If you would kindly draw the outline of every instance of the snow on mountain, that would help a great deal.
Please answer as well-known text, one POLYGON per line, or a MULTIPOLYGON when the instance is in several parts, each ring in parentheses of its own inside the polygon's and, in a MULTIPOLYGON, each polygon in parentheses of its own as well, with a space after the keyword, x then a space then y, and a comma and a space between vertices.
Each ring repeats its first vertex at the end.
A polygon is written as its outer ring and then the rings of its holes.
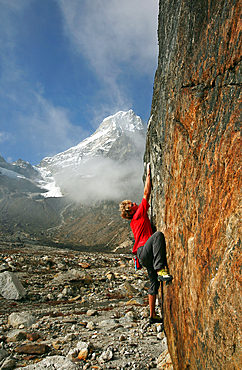
POLYGON ((0 167, 0 176, 3 175, 9 178, 10 179, 18 179, 20 178, 24 179, 26 178, 22 175, 18 173, 11 170, 9 170, 5 168, 0 167))
POLYGON ((144 152, 146 132, 146 126, 141 119, 131 109, 127 112, 119 112, 112 116, 105 118, 95 132, 77 145, 67 150, 52 157, 45 157, 38 166, 34 166, 20 159, 12 163, 8 163, 0 156, 0 186, 11 189, 15 189, 20 192, 24 192, 32 197, 39 194, 43 197, 61 197, 64 195, 71 195, 75 200, 85 202, 88 198, 90 201, 103 200, 114 200, 126 193, 126 189, 133 189, 133 193, 138 194, 143 171, 142 161, 144 152))
POLYGON ((83 202, 90 201, 118 199, 125 194, 127 188, 132 189, 134 194, 139 194, 143 169, 142 161, 145 147, 146 126, 141 119, 131 109, 127 112, 119 112, 112 116, 106 118, 92 135, 73 147, 52 157, 45 157, 36 168, 41 173, 41 182, 39 179, 39 185, 50 191, 44 196, 60 196, 61 194, 70 195, 74 200, 83 202))
POLYGON ((33 167, 40 173, 41 177, 40 179, 36 179, 36 181, 39 187, 46 190, 46 192, 42 194, 45 198, 54 197, 63 197, 60 187, 56 185, 56 181, 54 177, 51 173, 50 171, 37 167, 33 167))
POLYGON ((112 116, 106 118, 92 135, 73 147, 52 157, 45 157, 38 166, 33 166, 26 162, 20 159, 16 162, 12 163, 8 163, 0 156, 0 186, 6 186, 7 182, 11 188, 10 182, 15 181, 16 190, 23 191, 31 196, 34 196, 41 193, 42 197, 61 197, 64 195, 69 195, 76 201, 81 201, 112 200, 117 199, 129 189, 133 189, 134 194, 138 194, 142 176, 143 170, 142 160, 145 146, 146 126, 141 119, 131 109, 127 112, 119 112, 112 116))
POLYGON ((141 119, 131 109, 127 112, 121 111, 112 116, 106 118, 92 135, 84 140, 76 146, 69 149, 52 157, 47 157, 42 160, 40 164, 41 168, 44 169, 50 170, 53 174, 62 170, 67 167, 77 167, 80 163, 84 163, 92 157, 99 156, 107 156, 114 143, 123 135, 132 138, 137 145, 143 147, 146 130, 146 126, 141 119))

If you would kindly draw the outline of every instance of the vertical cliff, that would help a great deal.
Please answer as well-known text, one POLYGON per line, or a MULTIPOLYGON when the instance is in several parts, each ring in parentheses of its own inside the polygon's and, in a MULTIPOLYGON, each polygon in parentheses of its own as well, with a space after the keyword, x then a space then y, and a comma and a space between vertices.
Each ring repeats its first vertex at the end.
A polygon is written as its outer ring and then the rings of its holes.
POLYGON ((159 59, 154 85, 154 90, 150 121, 148 127, 145 161, 151 163, 153 186, 151 204, 152 218, 157 229, 164 232, 167 244, 167 254, 170 271, 175 278, 170 285, 164 285, 164 306, 165 328, 174 369, 241 369, 242 363, 242 226, 242 176, 241 172, 242 158, 242 24, 242 0, 160 0, 158 37, 159 43, 159 59))

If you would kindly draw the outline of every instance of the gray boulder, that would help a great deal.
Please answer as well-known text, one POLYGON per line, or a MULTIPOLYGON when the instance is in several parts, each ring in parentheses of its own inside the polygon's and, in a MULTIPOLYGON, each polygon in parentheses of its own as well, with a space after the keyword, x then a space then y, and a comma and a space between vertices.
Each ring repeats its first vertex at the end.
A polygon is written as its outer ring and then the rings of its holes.
MULTIPOLYGON (((80 369, 80 367, 71 362, 68 358, 61 356, 48 356, 43 360, 35 364, 29 365, 25 367, 24 367, 24 369, 29 370, 76 370, 80 369)), ((21 368, 17 368, 14 370, 23 370, 22 366, 21 368)))
POLYGON ((11 272, 8 271, 4 271, 6 272, 0 273, 0 293, 4 298, 12 300, 19 300, 24 297, 25 297, 27 293, 25 289, 15 274, 11 272))
POLYGON ((36 321, 36 320, 32 315, 27 312, 22 312, 20 313, 12 313, 8 318, 8 324, 12 326, 13 328, 17 328, 21 325, 22 325, 27 328, 34 324, 36 321))
POLYGON ((5 350, 1 348, 0 349, 0 361, 1 361, 5 358, 9 356, 9 353, 5 350))

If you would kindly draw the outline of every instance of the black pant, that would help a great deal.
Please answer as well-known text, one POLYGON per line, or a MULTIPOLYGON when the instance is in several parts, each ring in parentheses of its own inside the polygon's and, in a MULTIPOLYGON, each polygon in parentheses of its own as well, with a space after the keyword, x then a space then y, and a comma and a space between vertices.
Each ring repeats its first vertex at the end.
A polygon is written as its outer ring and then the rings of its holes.
POLYGON ((167 266, 166 253, 166 248, 165 239, 163 233, 159 231, 157 231, 148 239, 144 246, 138 248, 137 256, 142 266, 146 267, 150 281, 150 287, 148 291, 149 295, 156 295, 158 292, 160 282, 157 279, 157 271, 167 266))

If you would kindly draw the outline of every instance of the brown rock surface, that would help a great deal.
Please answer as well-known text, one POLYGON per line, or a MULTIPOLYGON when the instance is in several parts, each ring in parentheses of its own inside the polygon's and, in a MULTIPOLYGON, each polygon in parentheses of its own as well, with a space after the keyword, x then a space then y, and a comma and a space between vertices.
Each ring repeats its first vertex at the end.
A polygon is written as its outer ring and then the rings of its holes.
POLYGON ((32 345, 25 344, 27 345, 22 345, 16 348, 16 352, 20 353, 31 354, 42 354, 46 353, 50 351, 50 347, 44 344, 30 344, 32 345))
POLYGON ((174 278, 172 283, 164 287, 165 330, 168 338, 168 346, 175 369, 240 369, 242 362, 242 273, 241 235, 242 201, 241 192, 242 186, 241 163, 242 144, 241 131, 242 107, 242 64, 241 59, 242 37, 242 1, 186 1, 160 1, 159 24, 159 61, 155 79, 151 116, 148 127, 145 161, 151 161, 152 183, 151 215, 155 226, 165 234, 167 245, 167 254, 170 271, 174 278))

